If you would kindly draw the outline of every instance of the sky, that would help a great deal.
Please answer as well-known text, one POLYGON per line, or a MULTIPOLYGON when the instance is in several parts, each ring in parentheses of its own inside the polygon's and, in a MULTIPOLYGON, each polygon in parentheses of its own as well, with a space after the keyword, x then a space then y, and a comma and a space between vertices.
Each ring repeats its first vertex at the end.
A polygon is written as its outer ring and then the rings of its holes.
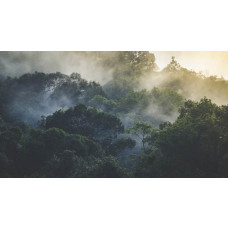
MULTIPOLYGON (((93 61, 88 61, 81 56, 74 52, 4 52, 0 52, 0 74, 14 76, 19 76, 27 72, 42 71, 46 73, 55 72, 59 71, 66 74, 70 74, 73 72, 79 72, 89 80, 97 80, 105 83, 110 77, 107 76, 112 72, 108 72, 97 65, 97 63, 93 61)), ((223 77, 228 80, 228 52, 199 51, 168 51, 164 52, 154 51, 150 51, 155 54, 156 62, 161 70, 163 68, 170 62, 172 56, 175 56, 176 60, 185 68, 199 72, 202 71, 206 76, 215 75, 219 77, 223 77)))
POLYGON ((192 69, 197 72, 201 71, 207 75, 207 76, 212 75, 216 75, 220 77, 222 76, 226 79, 228 80, 228 52, 214 51, 177 51, 157 52, 158 51, 154 52, 156 58, 156 62, 161 70, 163 68, 170 62, 172 56, 175 56, 176 60, 180 63, 180 65, 188 69, 192 69))

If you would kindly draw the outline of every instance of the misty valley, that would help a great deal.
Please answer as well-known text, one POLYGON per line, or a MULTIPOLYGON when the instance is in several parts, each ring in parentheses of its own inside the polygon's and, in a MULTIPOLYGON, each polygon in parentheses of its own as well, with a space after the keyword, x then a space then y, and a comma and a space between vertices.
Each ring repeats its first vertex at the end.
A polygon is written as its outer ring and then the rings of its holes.
POLYGON ((214 75, 209 75, 182 67, 173 56, 165 68, 159 70, 154 53, 146 51, 122 51, 120 52, 72 52, 68 53, 42 52, 0 52, 0 177, 63 178, 179 178, 228 177, 228 80, 214 75))

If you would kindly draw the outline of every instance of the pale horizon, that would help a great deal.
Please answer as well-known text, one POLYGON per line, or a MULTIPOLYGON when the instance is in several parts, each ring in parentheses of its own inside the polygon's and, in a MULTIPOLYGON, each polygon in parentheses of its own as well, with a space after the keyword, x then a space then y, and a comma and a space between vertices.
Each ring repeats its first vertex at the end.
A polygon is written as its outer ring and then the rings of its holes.
POLYGON ((224 77, 227 81, 228 77, 228 66, 227 68, 228 60, 228 52, 218 51, 155 51, 151 51, 155 56, 157 65, 158 65, 160 69, 163 69, 170 61, 172 56, 174 56, 178 63, 179 62, 181 66, 194 71, 198 72, 202 71, 207 76, 213 75, 217 75, 219 77, 224 77))

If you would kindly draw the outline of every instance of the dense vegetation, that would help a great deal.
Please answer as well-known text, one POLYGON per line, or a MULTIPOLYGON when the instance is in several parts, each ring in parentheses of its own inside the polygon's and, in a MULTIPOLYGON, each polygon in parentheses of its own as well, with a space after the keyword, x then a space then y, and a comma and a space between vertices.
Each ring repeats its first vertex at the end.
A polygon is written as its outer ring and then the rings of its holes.
POLYGON ((112 72, 112 76, 109 81, 102 85, 97 82, 84 80, 79 73, 65 75, 58 72, 49 74, 37 72, 25 74, 19 77, 2 77, 0 81, 0 177, 7 177, 228 177, 228 104, 228 81, 214 76, 208 77, 181 67, 174 57, 164 70, 158 71, 154 55, 148 52, 119 52, 103 53, 96 52, 83 54, 107 71, 112 72))

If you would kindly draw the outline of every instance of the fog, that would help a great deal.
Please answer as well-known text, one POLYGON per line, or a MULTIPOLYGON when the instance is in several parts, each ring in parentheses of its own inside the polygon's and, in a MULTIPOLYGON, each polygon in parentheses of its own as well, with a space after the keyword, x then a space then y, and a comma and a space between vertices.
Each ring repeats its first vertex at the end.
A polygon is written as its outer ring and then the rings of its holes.
MULTIPOLYGON (((3 79, 8 76, 15 77, 19 77, 26 73, 42 72, 47 73, 60 72, 65 75, 60 83, 53 81, 51 86, 48 86, 38 94, 36 98, 39 105, 34 105, 24 93, 28 89, 26 87, 15 96, 7 107, 10 112, 14 111, 24 120, 28 119, 39 120, 41 116, 51 114, 61 108, 68 108, 79 103, 83 94, 83 89, 77 89, 80 94, 76 100, 76 94, 72 98, 64 88, 64 83, 69 78, 71 85, 75 80, 69 76, 74 72, 79 73, 84 80, 91 81, 96 81, 105 88, 105 85, 113 79, 122 83, 120 79, 126 76, 128 85, 135 79, 128 76, 129 68, 125 68, 123 56, 119 55, 119 52, 0 52, 0 74, 3 79), (27 101, 27 111, 24 111, 25 98, 27 101), (58 96, 54 99, 53 94, 57 92, 58 96)), ((141 74, 136 72, 137 83, 133 90, 138 91, 145 89, 149 91, 155 87, 172 89, 180 94, 186 99, 199 100, 205 96, 211 99, 218 104, 227 104, 228 100, 228 95, 227 93, 228 85, 226 81, 219 78, 209 78, 210 74, 215 74, 219 76, 228 74, 228 69, 225 67, 228 60, 228 52, 155 52, 155 63, 160 67, 159 71, 155 66, 153 70, 147 71, 141 74), (181 64, 171 73, 163 69, 170 63, 172 55, 176 57, 176 61, 181 64), (208 72, 204 74, 195 73, 202 70, 208 72), (187 70, 192 68, 195 72, 187 70), (188 69, 181 68, 185 67, 188 69)), ((160 121, 167 121, 174 122, 178 114, 177 109, 169 113, 164 112, 166 105, 154 102, 151 100, 148 106, 147 105, 142 112, 140 106, 130 113, 126 115, 123 114, 119 116, 126 126, 132 125, 134 121, 139 120, 136 113, 143 112, 143 118, 155 121, 157 126, 160 121)), ((75 91, 75 87, 69 87, 69 92, 75 91)), ((131 59, 131 52, 128 57, 131 59)), ((150 59, 145 65, 151 61, 150 59)), ((106 92, 108 95, 109 89, 106 92)))
MULTIPOLYGON (((0 74, 4 76, 19 76, 25 73, 38 71, 46 73, 59 72, 66 74, 70 74, 73 72, 79 72, 82 76, 88 80, 95 80, 104 85, 112 77, 112 68, 118 60, 117 57, 116 52, 46 52, 37 51, 39 52, 0 52, 0 74)), ((177 61, 184 67, 198 72, 201 71, 207 76, 212 75, 222 76, 228 80, 228 69, 227 65, 228 61, 228 52, 194 51, 177 51, 157 52, 156 50, 155 54, 156 62, 160 69, 163 69, 170 61, 172 56, 175 56, 177 61)))
POLYGON ((228 66, 227 68, 228 60, 228 52, 224 51, 173 51, 161 52, 157 51, 159 52, 152 52, 155 54, 156 58, 156 62, 160 68, 161 69, 163 68, 169 63, 172 56, 175 56, 176 60, 184 67, 198 72, 201 71, 208 76, 211 75, 216 75, 220 77, 222 76, 226 79, 228 79, 228 66))
MULTIPOLYGON (((102 56, 103 61, 100 63, 100 56, 103 53, 91 52, 0 52, 0 75, 4 77, 9 76, 13 77, 16 76, 20 76, 26 73, 42 72, 47 73, 60 72, 69 75, 74 72, 80 73, 85 79, 99 81, 99 83, 103 84, 110 80, 112 75, 112 68, 108 67, 108 62, 106 66, 106 63, 104 59, 106 55, 102 56)), ((107 57, 111 56, 110 52, 107 57)))

